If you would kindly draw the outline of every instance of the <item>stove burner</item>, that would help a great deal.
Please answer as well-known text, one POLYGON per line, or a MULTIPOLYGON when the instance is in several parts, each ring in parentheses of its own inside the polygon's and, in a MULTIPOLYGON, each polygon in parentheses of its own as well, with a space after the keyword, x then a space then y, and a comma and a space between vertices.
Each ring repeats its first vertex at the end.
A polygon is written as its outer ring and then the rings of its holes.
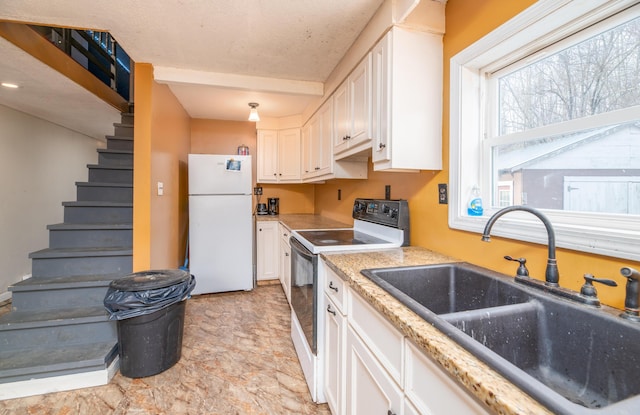
POLYGON ((319 243, 325 245, 330 245, 340 243, 340 241, 336 239, 321 239, 316 241, 319 243))

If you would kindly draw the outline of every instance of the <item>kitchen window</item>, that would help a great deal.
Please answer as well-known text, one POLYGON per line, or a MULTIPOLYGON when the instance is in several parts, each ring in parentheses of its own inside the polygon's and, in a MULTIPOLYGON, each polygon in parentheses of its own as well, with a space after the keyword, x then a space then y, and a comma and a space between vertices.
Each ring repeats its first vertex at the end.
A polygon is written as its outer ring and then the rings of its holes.
MULTIPOLYGON (((481 232, 489 216, 503 206, 524 204, 543 210, 555 226, 558 246, 576 250, 640 261, 640 16, 640 6, 637 1, 573 1, 541 0, 451 59, 450 192, 449 223, 452 228, 481 232), (466 207, 472 188, 479 185, 484 203, 484 218, 468 217, 466 207)), ((546 244, 546 234, 540 222, 526 213, 502 218, 493 229, 496 235, 546 244)))

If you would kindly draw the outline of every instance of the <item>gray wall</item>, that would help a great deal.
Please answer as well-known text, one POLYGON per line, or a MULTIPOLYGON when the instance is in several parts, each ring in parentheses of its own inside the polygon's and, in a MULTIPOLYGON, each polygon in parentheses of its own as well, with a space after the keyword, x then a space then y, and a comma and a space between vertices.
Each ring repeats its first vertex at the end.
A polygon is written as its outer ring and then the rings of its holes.
POLYGON ((75 181, 87 181, 88 173, 86 164, 97 163, 97 149, 105 146, 103 142, 27 114, 0 105, 0 192, 0 301, 10 298, 6 287, 31 274, 31 262, 28 253, 48 247, 48 232, 45 225, 63 222, 62 201, 76 201, 75 181))

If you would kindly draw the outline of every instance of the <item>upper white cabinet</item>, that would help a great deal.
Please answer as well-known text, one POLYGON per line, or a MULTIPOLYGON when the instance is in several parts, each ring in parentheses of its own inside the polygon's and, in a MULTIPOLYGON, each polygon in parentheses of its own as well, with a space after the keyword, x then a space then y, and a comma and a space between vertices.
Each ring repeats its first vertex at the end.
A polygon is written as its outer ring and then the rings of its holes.
POLYGON ((372 61, 372 159, 375 170, 442 170, 442 68, 443 64, 442 35, 409 30, 394 26, 371 51, 372 61))
POLYGON ((257 142, 257 181, 263 183, 301 182, 301 144, 300 129, 296 128, 284 130, 259 130, 257 142))
POLYGON ((333 152, 336 160, 351 156, 368 150, 371 146, 371 68, 372 62, 370 52, 351 73, 348 77, 334 93, 333 97, 334 103, 334 143, 333 152))
POLYGON ((302 145, 302 180, 324 175, 332 172, 332 148, 333 132, 332 128, 333 114, 333 100, 329 98, 318 111, 303 128, 302 145))
POLYGON ((302 176, 303 182, 316 182, 336 178, 359 179, 367 179, 368 169, 366 158, 358 159, 334 160, 333 154, 334 120, 334 100, 331 96, 302 129, 302 176))

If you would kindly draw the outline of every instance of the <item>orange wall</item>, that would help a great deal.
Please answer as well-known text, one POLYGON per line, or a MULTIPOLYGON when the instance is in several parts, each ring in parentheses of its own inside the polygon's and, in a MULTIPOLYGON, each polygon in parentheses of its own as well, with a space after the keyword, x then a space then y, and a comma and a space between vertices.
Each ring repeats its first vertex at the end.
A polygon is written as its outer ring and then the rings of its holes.
MULTIPOLYGON (((491 243, 481 243, 479 234, 453 230, 448 227, 448 215, 447 206, 438 204, 437 183, 449 183, 449 61, 451 57, 535 2, 531 0, 515 0, 506 2, 502 0, 448 0, 446 8, 446 32, 444 40, 443 153, 443 170, 439 172, 422 172, 418 174, 402 173, 376 173, 369 171, 370 180, 364 181, 335 180, 323 185, 316 185, 315 200, 315 212, 343 221, 350 220, 351 203, 354 197, 383 197, 385 184, 391 184, 391 198, 404 198, 409 200, 411 219, 411 244, 441 252, 482 266, 513 275, 518 265, 503 260, 504 255, 527 258, 527 264, 533 277, 543 279, 547 255, 546 246, 493 237, 491 243), (342 189, 342 202, 337 202, 337 189, 342 189)), ((559 249, 557 254, 562 286, 576 290, 583 284, 583 273, 591 273, 598 277, 615 279, 620 285, 616 288, 597 286, 599 296, 603 303, 623 309, 625 279, 619 275, 619 268, 626 265, 638 268, 640 264, 618 259, 559 249)))
POLYGON ((136 155, 134 162, 134 271, 152 269, 175 268, 183 264, 187 230, 187 156, 190 144, 189 117, 167 86, 158 84, 153 79, 153 67, 148 64, 136 64, 135 93, 136 108, 134 130, 134 151, 136 155), (164 195, 157 196, 157 182, 164 183, 164 195))
POLYGON ((175 268, 183 264, 188 230, 188 172, 187 161, 190 144, 190 118, 168 87, 154 82, 153 87, 152 141, 151 152, 152 161, 151 170, 151 231, 153 244, 151 248, 151 267, 156 269, 161 268, 175 268), (157 196, 157 182, 163 182, 165 195, 157 196))
POLYGON ((135 272, 149 269, 151 261, 151 169, 151 142, 152 112, 153 67, 149 64, 135 64, 134 92, 135 111, 134 124, 134 156, 133 233, 133 271, 135 272))
MULTIPOLYGON (((257 173, 256 162, 257 146, 256 127, 254 122, 244 122, 200 119, 192 119, 191 124, 191 153, 208 154, 236 154, 238 146, 243 144, 248 146, 252 158, 253 182, 255 187, 257 173)), ((266 203, 269 197, 279 197, 280 214, 291 213, 313 213, 314 190, 312 185, 305 184, 287 185, 281 186, 277 185, 261 184, 264 192, 259 201, 266 203)), ((254 195, 254 207, 259 199, 254 195)))

